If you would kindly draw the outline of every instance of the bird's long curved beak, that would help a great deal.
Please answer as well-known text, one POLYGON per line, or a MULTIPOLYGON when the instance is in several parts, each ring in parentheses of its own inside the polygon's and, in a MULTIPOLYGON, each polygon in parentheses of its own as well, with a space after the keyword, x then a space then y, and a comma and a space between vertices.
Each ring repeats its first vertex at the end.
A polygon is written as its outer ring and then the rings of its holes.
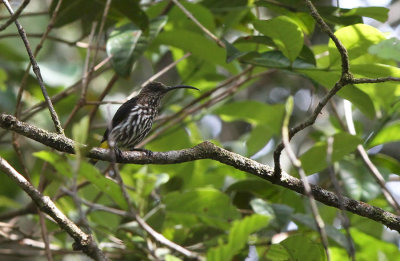
POLYGON ((200 91, 199 89, 192 86, 184 85, 176 85, 178 86, 174 86, 168 87, 166 91, 168 92, 175 89, 185 88, 188 89, 194 89, 200 91))

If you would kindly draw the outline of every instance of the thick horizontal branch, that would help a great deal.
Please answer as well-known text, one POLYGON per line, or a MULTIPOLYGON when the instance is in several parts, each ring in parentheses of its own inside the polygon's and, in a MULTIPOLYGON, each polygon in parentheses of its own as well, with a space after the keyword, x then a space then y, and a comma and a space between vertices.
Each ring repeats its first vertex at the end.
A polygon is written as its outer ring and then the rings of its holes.
MULTIPOLYGON (((304 186, 302 181, 283 172, 280 179, 275 178, 273 168, 237 154, 226 150, 206 141, 192 148, 174 151, 162 152, 153 152, 152 155, 148 155, 144 152, 135 151, 123 152, 118 160, 119 163, 150 164, 173 164, 205 159, 212 159, 235 168, 254 175, 291 190, 304 195, 304 186)), ((377 221, 396 231, 400 232, 400 217, 395 215, 380 208, 372 206, 366 203, 345 197, 341 197, 341 202, 336 194, 313 184, 312 189, 312 193, 316 200, 324 204, 337 208, 341 206, 346 210, 358 215, 377 221)), ((48 132, 29 124, 19 121, 13 116, 5 114, 0 114, 0 127, 9 130, 14 131, 20 134, 59 151, 70 153, 74 153, 74 141, 58 134, 48 132)), ((112 161, 108 150, 98 148, 94 148, 88 152, 87 156, 99 160, 112 161)))

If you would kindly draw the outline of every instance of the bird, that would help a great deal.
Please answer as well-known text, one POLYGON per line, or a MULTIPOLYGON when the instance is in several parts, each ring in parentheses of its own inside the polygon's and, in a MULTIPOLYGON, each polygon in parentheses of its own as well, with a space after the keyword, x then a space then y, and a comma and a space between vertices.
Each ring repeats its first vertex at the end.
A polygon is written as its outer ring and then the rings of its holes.
MULTIPOLYGON (((170 91, 184 88, 189 89, 200 90, 192 86, 185 85, 167 86, 160 82, 156 82, 154 81, 147 84, 142 88, 139 94, 122 104, 118 109, 112 119, 111 123, 105 132, 101 141, 100 148, 111 148, 109 142, 113 140, 114 146, 115 156, 120 158, 122 148, 132 151, 136 150, 143 151, 147 153, 151 153, 150 151, 134 147, 138 144, 147 136, 151 129, 154 120, 158 114, 162 97, 170 91)), ((94 164, 98 161, 93 159, 89 161, 94 164)))

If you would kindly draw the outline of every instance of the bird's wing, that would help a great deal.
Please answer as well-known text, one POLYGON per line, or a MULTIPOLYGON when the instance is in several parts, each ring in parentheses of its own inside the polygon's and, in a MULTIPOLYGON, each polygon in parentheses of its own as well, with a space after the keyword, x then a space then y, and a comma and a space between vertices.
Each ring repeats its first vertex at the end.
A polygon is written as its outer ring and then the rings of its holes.
MULTIPOLYGON (((114 115, 111 125, 111 129, 118 125, 120 123, 125 119, 126 119, 130 112, 130 111, 135 104, 136 104, 137 98, 135 97, 126 102, 120 106, 114 115)), ((111 130, 108 127, 105 132, 103 136, 103 138, 101 142, 102 143, 108 139, 108 136, 111 130)))

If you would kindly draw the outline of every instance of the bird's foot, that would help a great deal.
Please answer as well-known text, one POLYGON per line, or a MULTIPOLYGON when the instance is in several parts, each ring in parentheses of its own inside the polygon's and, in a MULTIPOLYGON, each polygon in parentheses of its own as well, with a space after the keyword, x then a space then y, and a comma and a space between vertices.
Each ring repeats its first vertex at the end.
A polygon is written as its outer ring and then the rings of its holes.
POLYGON ((149 157, 153 156, 153 152, 149 150, 141 148, 133 148, 129 150, 132 151, 138 151, 145 152, 146 156, 149 157))

